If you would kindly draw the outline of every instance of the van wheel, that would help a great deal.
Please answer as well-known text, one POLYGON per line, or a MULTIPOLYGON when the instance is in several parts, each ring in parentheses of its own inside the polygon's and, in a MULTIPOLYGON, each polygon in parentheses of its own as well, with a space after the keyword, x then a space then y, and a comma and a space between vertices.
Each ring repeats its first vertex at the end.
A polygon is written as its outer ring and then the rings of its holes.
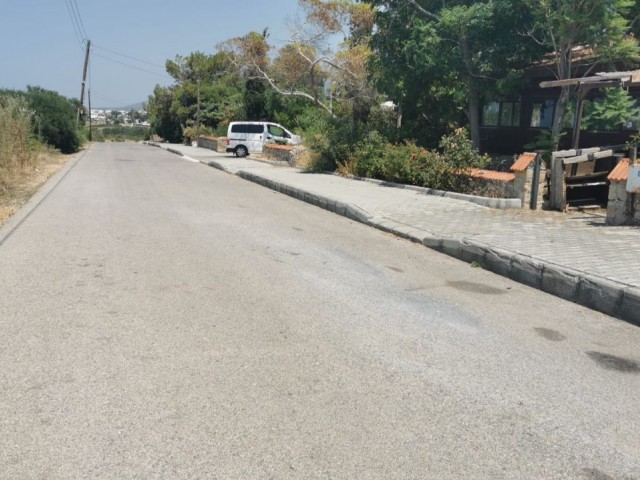
POLYGON ((242 145, 239 146, 235 148, 235 155, 240 158, 245 157, 248 155, 248 151, 246 147, 242 145))

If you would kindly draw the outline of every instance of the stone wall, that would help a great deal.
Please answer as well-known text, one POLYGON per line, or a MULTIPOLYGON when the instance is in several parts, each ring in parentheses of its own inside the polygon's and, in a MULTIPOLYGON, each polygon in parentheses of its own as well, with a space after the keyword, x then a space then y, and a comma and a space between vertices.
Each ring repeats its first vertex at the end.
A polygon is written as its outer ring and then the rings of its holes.
POLYGON ((212 137, 202 136, 197 138, 197 147, 202 148, 209 149, 221 153, 226 153, 227 137, 212 137))
POLYGON ((640 194, 627 192, 627 183, 629 168, 629 159, 622 159, 616 166, 607 178, 610 182, 607 209, 607 224, 612 225, 640 225, 640 194))
POLYGON ((292 166, 296 166, 298 159, 304 150, 304 147, 300 146, 283 145, 275 144, 268 144, 263 146, 263 158, 274 161, 279 161, 286 162, 292 166))
MULTIPOLYGON (((526 170, 515 172, 514 189, 516 197, 521 199, 522 201, 523 208, 530 209, 533 188, 534 164, 532 163, 526 170)), ((537 200, 537 209, 542 209, 544 200, 543 198, 546 185, 546 177, 547 171, 543 161, 541 162, 539 179, 538 183, 537 200)))
POLYGON ((609 189, 609 197, 607 207, 607 224, 612 225, 640 225, 640 195, 630 193, 626 191, 626 182, 611 182, 609 189))
POLYGON ((482 196, 493 198, 518 198, 518 197, 514 188, 514 180, 512 180, 485 178, 471 175, 470 178, 471 182, 470 191, 482 196))

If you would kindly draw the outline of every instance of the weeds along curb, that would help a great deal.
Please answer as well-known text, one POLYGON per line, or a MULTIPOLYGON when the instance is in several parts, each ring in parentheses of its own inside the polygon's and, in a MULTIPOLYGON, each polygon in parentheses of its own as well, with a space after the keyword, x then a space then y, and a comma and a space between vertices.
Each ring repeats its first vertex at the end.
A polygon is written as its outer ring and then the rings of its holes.
POLYGON ((57 186, 84 156, 87 154, 91 147, 78 154, 67 162, 63 167, 44 183, 32 197, 13 215, 6 222, 0 229, 0 246, 14 233, 31 214, 54 190, 57 186))

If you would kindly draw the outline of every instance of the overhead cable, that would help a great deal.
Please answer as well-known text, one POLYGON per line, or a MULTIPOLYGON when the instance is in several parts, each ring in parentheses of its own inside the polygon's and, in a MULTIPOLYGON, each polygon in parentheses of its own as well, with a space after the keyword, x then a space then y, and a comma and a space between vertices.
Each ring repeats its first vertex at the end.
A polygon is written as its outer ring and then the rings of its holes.
POLYGON ((144 60, 125 54, 119 52, 114 50, 99 46, 100 45, 92 44, 93 48, 94 48, 108 52, 112 54, 120 56, 134 61, 155 67, 160 68, 164 70, 165 66, 144 60))
POLYGON ((172 78, 168 75, 152 71, 133 65, 102 55, 94 52, 93 55, 100 58, 134 69, 153 75, 158 76, 165 78, 172 78))

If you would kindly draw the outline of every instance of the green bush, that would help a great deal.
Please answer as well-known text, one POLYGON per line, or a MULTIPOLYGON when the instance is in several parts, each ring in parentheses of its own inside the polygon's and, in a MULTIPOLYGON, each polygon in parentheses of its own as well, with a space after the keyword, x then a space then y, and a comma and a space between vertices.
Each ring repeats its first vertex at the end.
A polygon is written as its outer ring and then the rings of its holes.
POLYGON ((76 112, 71 101, 55 92, 36 87, 28 87, 26 94, 27 101, 34 113, 36 131, 43 141, 65 153, 73 153, 79 150, 81 140, 76 125, 76 112))
POLYGON ((398 144, 389 143, 386 136, 375 130, 364 132, 363 127, 346 121, 330 120, 324 127, 309 131, 306 137, 306 144, 315 154, 314 160, 308 169, 312 171, 337 170, 341 173, 450 191, 466 191, 470 179, 463 173, 470 168, 483 168, 489 163, 489 157, 480 155, 474 148, 466 130, 459 129, 441 138, 439 151, 428 150, 418 146, 413 142, 398 144))

